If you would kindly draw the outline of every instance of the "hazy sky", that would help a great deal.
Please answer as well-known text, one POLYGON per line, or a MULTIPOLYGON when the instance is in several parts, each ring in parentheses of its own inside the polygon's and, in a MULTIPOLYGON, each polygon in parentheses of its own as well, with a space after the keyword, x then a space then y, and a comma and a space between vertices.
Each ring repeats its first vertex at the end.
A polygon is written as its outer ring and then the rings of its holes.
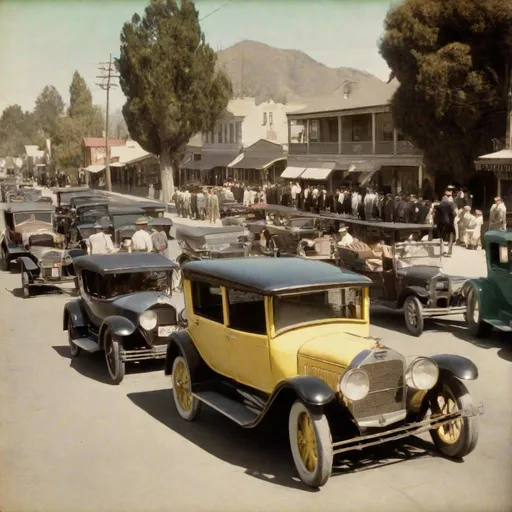
MULTIPOLYGON (((77 70, 83 75, 93 93, 94 101, 99 104, 105 104, 105 93, 95 85, 98 62, 108 60, 109 52, 116 56, 119 52, 119 36, 123 23, 131 18, 134 12, 142 14, 147 2, 143 0, 0 0, 0 111, 10 104, 18 103, 25 109, 32 109, 35 99, 46 84, 55 85, 67 103, 70 99, 68 90, 73 72, 77 70)), ((208 42, 214 49, 225 48, 244 39, 256 40, 281 48, 300 49, 315 59, 331 67, 347 66, 366 70, 387 81, 389 73, 388 67, 378 53, 377 42, 383 31, 383 22, 390 4, 390 0, 330 0, 197 0, 196 5, 201 17, 207 16, 201 23, 208 42)), ((121 107, 124 101, 123 93, 118 90, 111 95, 113 109, 121 107)))

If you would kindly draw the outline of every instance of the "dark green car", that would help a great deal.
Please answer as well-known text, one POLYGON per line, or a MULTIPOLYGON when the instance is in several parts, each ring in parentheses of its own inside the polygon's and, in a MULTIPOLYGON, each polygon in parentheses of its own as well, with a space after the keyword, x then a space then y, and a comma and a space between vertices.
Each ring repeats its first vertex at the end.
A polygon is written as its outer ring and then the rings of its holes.
POLYGON ((490 336, 493 327, 504 332, 512 332, 512 231, 489 231, 484 236, 488 276, 484 278, 471 279, 466 283, 467 289, 467 320, 470 332, 475 336, 480 338, 490 336))

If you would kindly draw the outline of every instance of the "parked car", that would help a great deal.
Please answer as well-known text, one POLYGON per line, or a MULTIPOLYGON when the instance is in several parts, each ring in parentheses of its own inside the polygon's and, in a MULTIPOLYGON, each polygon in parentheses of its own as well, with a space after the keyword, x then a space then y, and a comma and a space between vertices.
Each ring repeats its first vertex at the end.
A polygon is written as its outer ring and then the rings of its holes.
POLYGON ((94 233, 94 224, 101 218, 109 216, 109 204, 107 200, 97 199, 89 200, 82 202, 82 198, 77 198, 79 202, 73 203, 72 217, 67 235, 69 245, 73 247, 80 243, 83 240, 87 240, 89 236, 94 233))
POLYGON ((168 336, 178 328, 177 307, 171 296, 171 274, 177 264, 157 253, 118 253, 110 255, 94 255, 78 257, 74 261, 79 289, 80 297, 67 303, 64 309, 63 329, 67 331, 72 356, 77 357, 83 349, 88 352, 104 351, 108 372, 113 383, 118 384, 124 379, 126 362, 165 358, 168 336))
POLYGON ((371 296, 372 304, 391 309, 403 311, 406 325, 409 332, 415 336, 420 336, 423 331, 425 318, 433 318, 456 314, 466 314, 466 304, 462 286, 468 278, 448 275, 442 271, 442 242, 428 241, 407 241, 388 246, 378 244, 372 248, 363 243, 355 242, 348 246, 337 247, 338 265, 363 274, 372 279, 371 296))
POLYGON ((487 277, 471 279, 466 283, 465 295, 467 296, 467 313, 466 317, 469 329, 472 335, 481 338, 490 336, 493 328, 503 332, 512 332, 512 231, 489 231, 484 235, 484 239, 487 267, 487 277))
POLYGON ((65 235, 68 233, 72 218, 73 199, 78 198, 84 198, 84 200, 95 200, 101 197, 95 190, 87 187, 67 187, 63 188, 58 188, 53 190, 56 197, 56 207, 55 224, 58 232, 65 235))
POLYGON ((137 202, 137 206, 144 210, 144 215, 152 219, 156 218, 160 218, 164 217, 164 213, 167 211, 167 207, 163 204, 160 204, 152 202, 148 202, 140 201, 142 202, 137 202))
POLYGON ((326 484, 331 474, 334 454, 356 450, 426 432, 430 433, 438 450, 446 456, 463 458, 474 449, 478 439, 479 411, 462 381, 478 378, 477 368, 470 360, 456 355, 439 355, 415 358, 409 362, 398 352, 381 344, 379 340, 369 337, 369 278, 325 263, 297 258, 241 258, 204 260, 187 263, 183 268, 185 312, 180 315, 188 328, 171 334, 168 344, 165 373, 172 376, 173 397, 177 411, 184 420, 191 421, 197 418, 203 404, 210 406, 245 428, 255 427, 272 412, 287 415, 290 445, 295 466, 303 482, 313 488, 326 484))

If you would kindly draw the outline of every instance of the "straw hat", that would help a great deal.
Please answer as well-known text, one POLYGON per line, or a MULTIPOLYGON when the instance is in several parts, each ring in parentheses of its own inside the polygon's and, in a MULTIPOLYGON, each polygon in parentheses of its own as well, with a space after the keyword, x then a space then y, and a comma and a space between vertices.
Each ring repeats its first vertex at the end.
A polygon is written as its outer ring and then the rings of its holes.
POLYGON ((145 217, 141 217, 137 219, 135 223, 137 225, 147 225, 148 223, 148 219, 145 217))

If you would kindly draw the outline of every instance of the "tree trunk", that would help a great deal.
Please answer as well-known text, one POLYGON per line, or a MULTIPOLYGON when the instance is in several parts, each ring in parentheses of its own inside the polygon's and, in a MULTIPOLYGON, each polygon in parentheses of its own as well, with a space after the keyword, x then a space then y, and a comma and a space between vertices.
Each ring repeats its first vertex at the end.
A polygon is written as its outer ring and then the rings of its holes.
POLYGON ((174 186, 173 171, 170 156, 170 152, 168 148, 165 148, 160 156, 160 161, 161 183, 163 195, 163 201, 166 203, 170 203, 174 194, 174 186))

